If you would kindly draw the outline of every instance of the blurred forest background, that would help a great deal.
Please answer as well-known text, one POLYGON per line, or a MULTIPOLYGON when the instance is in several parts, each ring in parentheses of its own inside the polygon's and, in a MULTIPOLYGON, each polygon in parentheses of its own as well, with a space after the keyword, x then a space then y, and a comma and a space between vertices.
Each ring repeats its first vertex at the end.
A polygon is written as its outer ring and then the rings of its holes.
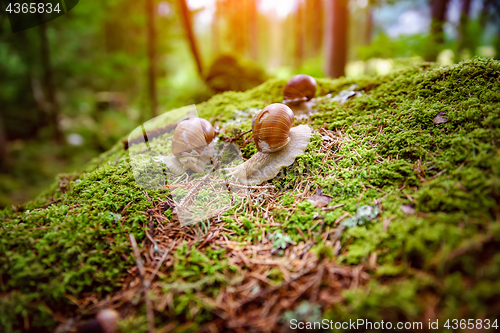
POLYGON ((82 1, 69 13, 44 25, 12 34, 3 4, 0 19, 0 208, 16 204, 33 198, 53 181, 57 173, 71 173, 82 168, 91 158, 108 149, 141 123, 170 109, 201 102, 222 91, 248 89, 272 77, 288 77, 301 72, 316 77, 353 77, 386 73, 421 61, 437 61, 443 64, 451 64, 476 56, 500 58, 500 3, 496 0, 190 0, 108 0, 104 1, 82 1))

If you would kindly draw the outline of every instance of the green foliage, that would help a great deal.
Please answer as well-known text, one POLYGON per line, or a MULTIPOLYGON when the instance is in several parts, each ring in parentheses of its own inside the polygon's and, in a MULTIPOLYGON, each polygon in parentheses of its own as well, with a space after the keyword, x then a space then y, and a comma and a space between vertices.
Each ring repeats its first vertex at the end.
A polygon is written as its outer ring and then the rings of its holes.
MULTIPOLYGON (((114 290, 119 286, 118 281, 124 270, 132 264, 132 260, 125 261, 120 257, 121 253, 130 256, 127 234, 132 232, 140 239, 144 238, 143 225, 146 221, 145 216, 140 212, 148 208, 150 203, 142 191, 135 187, 134 179, 126 159, 118 159, 127 153, 121 149, 113 158, 113 165, 108 159, 91 173, 84 173, 75 181, 71 181, 63 194, 59 186, 44 200, 32 202, 18 207, 17 211, 9 209, 0 213, 3 221, 0 231, 0 251, 4 254, 0 259, 0 279, 2 292, 16 290, 14 294, 1 300, 1 308, 8 309, 15 296, 29 301, 15 305, 17 315, 29 314, 33 321, 45 325, 51 325, 46 313, 39 309, 75 306, 64 296, 68 294, 76 296, 90 290, 104 294, 114 290), (129 204, 124 214, 124 208, 129 204)), ((15 325, 15 316, 2 316, 6 328, 15 325)))
POLYGON ((359 46, 357 50, 358 55, 361 60, 366 61, 373 58, 382 58, 386 59, 391 58, 400 58, 416 56, 421 56, 423 57, 431 51, 431 47, 442 47, 437 45, 430 45, 431 40, 429 36, 421 34, 406 35, 402 35, 393 40, 389 36, 382 32, 375 37, 370 45, 366 46, 359 46))
MULTIPOLYGON (((5 164, 3 155, 0 167, 0 208, 32 199, 51 183, 57 173, 80 170, 82 163, 110 148, 120 139, 140 123, 151 118, 151 105, 148 94, 147 20, 144 10, 138 10, 135 3, 124 0, 111 0, 104 2, 87 3, 77 6, 69 13, 44 25, 47 35, 47 45, 50 67, 46 69, 42 52, 41 26, 17 33, 12 33, 6 16, 2 14, 0 26, 0 102, 2 106, 1 123, 8 140, 9 155, 5 164), (59 106, 58 120, 64 136, 63 141, 71 134, 80 135, 83 140, 82 146, 54 145, 50 117, 47 77, 52 77, 59 106), (101 107, 100 93, 111 93, 122 97, 119 103, 101 107)), ((186 45, 185 36, 179 29, 181 22, 176 14, 176 1, 167 1, 167 6, 172 6, 170 16, 156 15, 157 35, 155 48, 157 53, 156 77, 159 113, 175 108, 204 101, 214 94, 198 75, 192 64, 191 55, 186 45)))

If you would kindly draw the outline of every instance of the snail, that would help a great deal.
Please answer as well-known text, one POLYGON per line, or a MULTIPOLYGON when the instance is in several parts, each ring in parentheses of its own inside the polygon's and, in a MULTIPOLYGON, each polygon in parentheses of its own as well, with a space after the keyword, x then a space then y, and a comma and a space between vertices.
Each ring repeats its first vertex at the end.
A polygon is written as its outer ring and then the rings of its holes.
POLYGON ((215 152, 215 131, 213 127, 207 120, 200 118, 193 118, 182 121, 178 124, 174 132, 172 140, 172 155, 163 159, 168 168, 175 174, 183 174, 186 170, 190 169, 198 173, 202 173, 204 168, 210 161, 215 152))
POLYGON ((316 95, 316 80, 311 76, 303 74, 299 74, 291 78, 287 83, 282 94, 284 98, 283 103, 290 107, 296 116, 306 116, 311 113, 312 109, 310 108, 315 104, 311 99, 316 95))
POLYGON ((242 184, 246 185, 259 184, 275 177, 283 166, 288 166, 292 164, 297 156, 304 153, 311 136, 311 128, 306 125, 300 125, 292 128, 295 116, 292 111, 288 106, 279 103, 275 103, 268 106, 255 115, 252 123, 252 127, 254 139, 258 152, 244 163, 234 168, 229 169, 229 174, 238 179, 242 184))
POLYGON ((120 316, 118 312, 112 309, 104 309, 99 311, 99 312, 94 319, 88 322, 77 327, 77 333, 94 333, 98 332, 107 333, 112 333, 116 332, 117 327, 120 316))

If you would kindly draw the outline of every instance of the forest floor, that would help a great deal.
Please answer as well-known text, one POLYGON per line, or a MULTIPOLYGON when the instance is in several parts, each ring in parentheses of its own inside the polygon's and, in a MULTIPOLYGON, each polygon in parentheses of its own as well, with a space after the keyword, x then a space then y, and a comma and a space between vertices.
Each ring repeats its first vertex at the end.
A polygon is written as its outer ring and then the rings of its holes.
MULTIPOLYGON (((376 322, 421 322, 426 332, 429 321, 439 320, 439 331, 443 331, 447 320, 473 319, 492 326, 500 312, 500 78, 500 61, 478 58, 445 68, 426 63, 385 76, 360 79, 318 80, 316 113, 308 119, 295 122, 312 126, 313 135, 305 153, 272 180, 249 189, 244 201, 218 216, 193 226, 181 226, 174 216, 168 190, 146 190, 136 185, 128 152, 121 143, 90 162, 84 173, 58 177, 58 181, 36 200, 0 211, 0 326, 6 332, 27 331, 70 332, 75 326, 92 318, 100 309, 112 308, 120 312, 120 332, 147 332, 149 320, 162 332, 287 331, 296 322, 341 322, 360 319, 376 322), (354 90, 361 93, 342 104, 332 97, 355 84, 354 90)), ((244 93, 226 92, 198 105, 199 116, 218 124, 230 123, 237 110, 244 111, 281 101, 285 80, 272 80, 244 93)), ((245 159, 257 151, 249 133, 233 141, 239 145, 245 159)), ((250 120, 234 126, 242 133, 251 128, 250 120)), ((220 139, 230 140, 229 126, 220 139)))

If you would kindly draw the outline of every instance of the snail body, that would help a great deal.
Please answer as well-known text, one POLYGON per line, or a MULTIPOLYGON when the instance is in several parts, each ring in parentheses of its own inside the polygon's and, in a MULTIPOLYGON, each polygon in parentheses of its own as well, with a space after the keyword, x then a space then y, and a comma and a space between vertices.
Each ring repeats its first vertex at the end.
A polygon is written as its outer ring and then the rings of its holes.
POLYGON ((316 93, 317 85, 316 80, 311 76, 303 74, 299 74, 291 78, 287 83, 283 91, 283 103, 291 108, 294 114, 298 116, 308 115, 312 110, 311 107, 315 104, 312 100, 316 93))
POLYGON ((254 118, 252 127, 254 134, 254 140, 256 144, 258 152, 244 163, 230 170, 230 174, 236 178, 245 185, 259 184, 275 177, 283 166, 288 166, 292 164, 297 156, 304 153, 311 136, 311 128, 306 125, 301 125, 293 128, 294 115, 290 108, 282 104, 276 103, 268 106, 259 112, 254 118))
POLYGON ((210 161, 215 152, 215 131, 213 127, 207 120, 200 118, 193 118, 182 121, 178 124, 175 130, 172 140, 172 155, 163 159, 168 168, 175 174, 181 174, 190 169, 198 173, 202 173, 204 168, 210 161))

